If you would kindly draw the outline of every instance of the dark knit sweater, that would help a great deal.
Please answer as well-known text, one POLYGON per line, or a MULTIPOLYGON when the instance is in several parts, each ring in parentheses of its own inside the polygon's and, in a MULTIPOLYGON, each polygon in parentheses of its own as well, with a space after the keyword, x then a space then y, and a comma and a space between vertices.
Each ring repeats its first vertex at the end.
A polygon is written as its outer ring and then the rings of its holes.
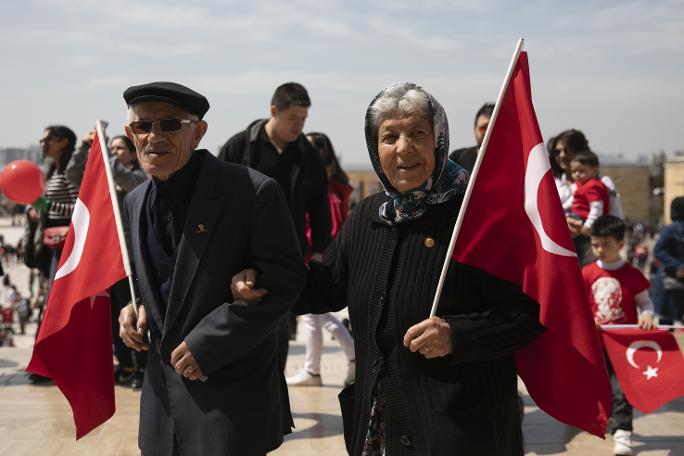
POLYGON ((523 453, 513 353, 533 339, 544 330, 538 322, 538 305, 521 293, 519 288, 476 269, 452 262, 437 313, 451 325, 454 345, 453 352, 446 357, 430 360, 403 347, 402 339, 408 328, 428 317, 442 265, 461 201, 457 199, 430 208, 420 219, 391 227, 378 218, 378 208, 388 198, 378 193, 359 204, 325 253, 323 266, 311 265, 308 288, 295 310, 299 313, 334 311, 348 305, 355 340, 356 362, 356 384, 340 394, 348 452, 360 456, 368 426, 373 387, 382 380, 386 405, 386 455, 518 455, 523 453), (378 344, 379 327, 392 329, 394 345, 388 345, 384 337, 381 350, 378 344))

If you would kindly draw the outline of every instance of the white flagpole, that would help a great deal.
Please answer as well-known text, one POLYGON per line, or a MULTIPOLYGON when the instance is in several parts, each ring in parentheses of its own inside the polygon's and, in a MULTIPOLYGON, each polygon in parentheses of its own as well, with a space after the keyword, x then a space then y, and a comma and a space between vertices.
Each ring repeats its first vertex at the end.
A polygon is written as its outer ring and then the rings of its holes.
POLYGON ((108 183, 109 191, 114 211, 114 215, 124 267, 128 279, 134 311, 137 319, 138 317, 138 306, 136 301, 136 297, 128 252, 120 213, 120 209, 117 195, 109 160, 108 151, 105 139, 104 131, 108 123, 98 119, 96 123, 97 136, 98 136, 108 183))
MULTIPOLYGON (((640 329, 639 324, 607 324, 605 325, 601 325, 601 330, 610 330, 631 329, 640 329)), ((666 329, 681 329, 674 325, 657 325, 653 330, 666 329)))
POLYGON ((463 222, 463 218, 476 180, 480 165, 485 154, 492 130, 498 116, 503 98, 509 84, 511 77, 524 43, 524 38, 519 38, 506 75, 504 80, 481 146, 478 152, 473 171, 470 178, 451 238, 449 246, 436 291, 430 315, 430 317, 435 316, 437 308, 452 255, 456 240, 463 222))

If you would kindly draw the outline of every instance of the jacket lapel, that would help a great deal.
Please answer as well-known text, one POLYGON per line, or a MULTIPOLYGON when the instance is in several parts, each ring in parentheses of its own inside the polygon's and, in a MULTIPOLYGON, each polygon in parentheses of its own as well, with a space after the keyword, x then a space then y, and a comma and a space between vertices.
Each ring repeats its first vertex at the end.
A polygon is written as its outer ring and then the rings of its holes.
MULTIPOLYGON (((137 219, 134 219, 133 229, 131 242, 134 253, 134 257, 139 259, 139 262, 142 266, 141 270, 137 270, 136 273, 139 277, 141 284, 152 284, 156 283, 151 267, 148 254, 142 246, 147 244, 143 238, 144 234, 143 224, 145 220, 145 203, 153 181, 149 180, 144 184, 146 186, 145 191, 141 193, 141 198, 134 202, 133 213, 137 219)), ((150 299, 153 301, 144 307, 150 312, 160 330, 163 327, 164 319, 160 312, 162 308, 160 297, 157 291, 154 287, 145 287, 146 291, 146 299, 150 299)))
POLYGON ((192 199, 178 250, 171 286, 163 333, 167 335, 181 309, 186 303, 187 293, 196 274, 198 266, 207 247, 216 230, 216 221, 223 205, 224 196, 215 194, 217 174, 213 156, 207 154, 197 179, 197 183, 192 199))

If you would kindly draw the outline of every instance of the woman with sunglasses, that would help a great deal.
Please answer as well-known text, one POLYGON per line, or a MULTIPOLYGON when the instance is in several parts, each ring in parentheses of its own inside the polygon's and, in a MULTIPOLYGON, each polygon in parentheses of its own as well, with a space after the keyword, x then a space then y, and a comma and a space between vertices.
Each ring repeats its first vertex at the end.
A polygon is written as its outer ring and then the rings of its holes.
MULTIPOLYGON (((68 180, 66 173, 66 168, 74 151, 76 140, 76 136, 72 130, 67 127, 59 125, 46 127, 40 142, 44 158, 50 162, 47 178, 45 195, 28 210, 29 228, 42 234, 48 229, 58 227, 68 227, 78 194, 78 187, 68 180)), ((55 235, 52 239, 36 239, 32 235, 33 245, 26 251, 30 251, 34 266, 40 270, 51 281, 55 274, 63 243, 57 238, 62 236, 55 235)))

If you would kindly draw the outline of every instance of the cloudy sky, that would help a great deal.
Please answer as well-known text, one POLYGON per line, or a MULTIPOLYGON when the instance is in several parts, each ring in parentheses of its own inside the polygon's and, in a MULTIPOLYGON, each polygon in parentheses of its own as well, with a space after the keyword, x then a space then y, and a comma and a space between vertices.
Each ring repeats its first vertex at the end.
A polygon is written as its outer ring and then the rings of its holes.
POLYGON ((122 133, 126 110, 121 95, 127 86, 157 80, 182 82, 209 97, 209 130, 201 145, 215 152, 226 139, 256 118, 267 116, 272 92, 282 82, 295 80, 308 87, 313 103, 305 129, 328 132, 344 164, 368 164, 362 126, 365 109, 375 94, 388 83, 408 80, 421 84, 444 105, 450 120, 452 148, 471 145, 473 115, 482 103, 496 98, 518 36, 525 37, 530 64, 533 96, 543 136, 547 137, 567 128, 583 129, 596 152, 633 158, 662 149, 669 153, 684 149, 684 32, 684 0, 629 1, 385 0, 196 1, 158 0, 24 0, 4 2, 0 23, 0 85, 2 89, 0 117, 0 147, 35 145, 45 125, 60 123, 68 125, 81 137, 98 117, 110 121, 109 135, 122 133))

